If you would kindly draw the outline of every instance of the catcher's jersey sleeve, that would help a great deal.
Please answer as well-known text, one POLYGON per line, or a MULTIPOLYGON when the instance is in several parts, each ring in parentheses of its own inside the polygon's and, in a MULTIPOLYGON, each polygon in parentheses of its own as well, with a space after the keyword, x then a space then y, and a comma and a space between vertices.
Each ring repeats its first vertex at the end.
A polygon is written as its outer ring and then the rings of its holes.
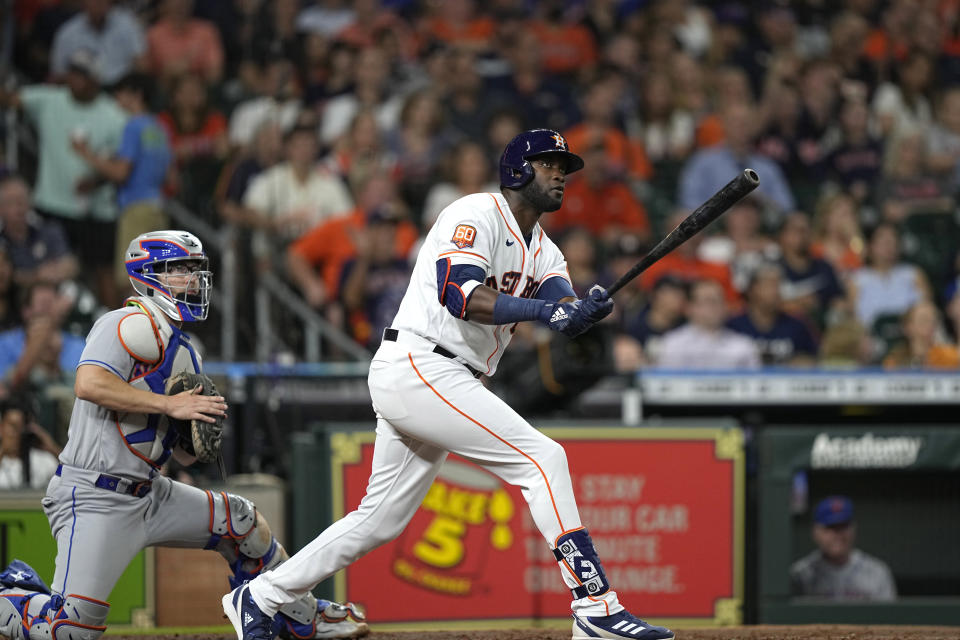
POLYGON ((131 314, 141 312, 128 308, 110 311, 97 320, 87 337, 85 346, 78 365, 90 364, 99 366, 112 372, 126 382, 135 362, 129 351, 123 346, 119 336, 119 326, 122 319, 131 314))
POLYGON ((546 237, 539 225, 535 225, 530 239, 524 238, 509 206, 502 194, 478 193, 461 198, 444 209, 426 237, 420 251, 406 292, 392 327, 411 332, 431 340, 465 359, 471 366, 491 376, 495 371, 497 364, 512 336, 514 325, 486 325, 455 317, 438 300, 437 261, 450 259, 451 264, 472 264, 484 270, 485 284, 505 295, 532 298, 541 278, 554 271, 566 275, 565 263, 557 248, 546 237))
MULTIPOLYGON (((118 430, 118 417, 115 413, 89 401, 77 398, 71 415, 66 446, 60 454, 60 461, 64 464, 92 470, 136 477, 143 474, 143 468, 137 473, 122 463, 129 455, 118 430), (119 469, 128 472, 120 474, 119 469)), ((133 311, 125 308, 108 312, 99 319, 89 333, 78 366, 94 365, 110 371, 124 381, 128 380, 134 368, 134 359, 123 347, 118 337, 118 329, 121 319, 133 311)), ((143 467, 135 463, 134 467, 143 467)))

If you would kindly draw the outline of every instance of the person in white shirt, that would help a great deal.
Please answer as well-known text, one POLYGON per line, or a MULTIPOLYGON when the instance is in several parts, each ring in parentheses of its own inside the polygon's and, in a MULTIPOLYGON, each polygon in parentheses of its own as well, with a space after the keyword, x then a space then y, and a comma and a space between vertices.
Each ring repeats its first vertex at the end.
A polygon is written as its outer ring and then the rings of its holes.
POLYGON ((295 66, 286 58, 274 58, 265 63, 263 71, 262 93, 239 104, 234 110, 230 118, 228 137, 231 145, 239 149, 247 148, 252 144, 258 130, 269 122, 276 123, 286 130, 294 126, 303 108, 300 97, 300 90, 296 81, 295 66))
POLYGON ((15 402, 9 401, 0 406, 0 489, 6 490, 25 489, 41 490, 46 486, 57 470, 60 448, 49 434, 33 421, 30 412, 15 402))
POLYGON ((753 369, 760 367, 761 362, 757 347, 751 339, 726 328, 727 311, 723 288, 716 281, 702 280, 692 285, 687 311, 688 323, 665 334, 662 340, 656 365, 661 368, 682 369, 753 369))
POLYGON ((315 125, 299 124, 286 134, 286 160, 259 174, 251 183, 244 197, 244 205, 255 214, 257 231, 253 238, 253 252, 258 259, 268 255, 272 241, 284 245, 309 229, 333 217, 349 213, 353 206, 353 199, 342 180, 317 164, 318 144, 315 125))

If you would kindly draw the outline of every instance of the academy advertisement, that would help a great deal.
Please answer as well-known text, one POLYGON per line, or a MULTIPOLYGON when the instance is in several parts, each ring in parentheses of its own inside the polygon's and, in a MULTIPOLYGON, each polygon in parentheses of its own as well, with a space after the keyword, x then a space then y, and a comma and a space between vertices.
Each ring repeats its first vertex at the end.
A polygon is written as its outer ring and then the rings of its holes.
MULTIPOLYGON (((736 429, 648 429, 544 429, 566 449, 582 521, 590 532, 611 584, 627 606, 653 619, 721 624, 739 622, 742 593, 742 437, 736 429)), ((339 574, 336 597, 361 603, 376 613, 377 623, 418 623, 434 621, 569 619, 570 598, 551 550, 532 521, 520 489, 506 485, 497 476, 451 454, 405 531, 395 540, 373 551, 339 574)), ((373 443, 371 435, 334 435, 335 517, 355 509, 363 497, 372 461, 373 443)))

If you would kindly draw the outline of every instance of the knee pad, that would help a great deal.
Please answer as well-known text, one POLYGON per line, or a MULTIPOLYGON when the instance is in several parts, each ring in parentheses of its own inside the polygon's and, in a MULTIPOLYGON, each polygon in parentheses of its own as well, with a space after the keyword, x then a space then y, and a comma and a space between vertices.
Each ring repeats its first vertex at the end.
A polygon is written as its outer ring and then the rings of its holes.
POLYGON ((253 502, 241 496, 228 493, 207 491, 211 514, 210 527, 211 537, 205 548, 212 549, 224 538, 233 540, 242 554, 250 558, 261 558, 269 552, 274 544, 273 538, 268 529, 259 531, 257 513, 253 502))
POLYGON ((574 599, 578 600, 585 597, 595 597, 603 594, 610 590, 609 584, 588 532, 584 527, 563 534, 557 538, 556 547, 553 552, 562 570, 568 570, 576 585, 571 590, 574 599))

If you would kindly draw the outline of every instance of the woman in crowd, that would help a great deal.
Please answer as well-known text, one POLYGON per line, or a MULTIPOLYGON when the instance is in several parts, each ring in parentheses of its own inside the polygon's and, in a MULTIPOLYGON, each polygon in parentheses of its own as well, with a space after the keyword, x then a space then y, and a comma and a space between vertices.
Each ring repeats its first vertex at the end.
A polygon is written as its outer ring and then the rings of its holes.
POLYGON ((839 277, 843 279, 862 266, 865 247, 863 235, 857 216, 857 207, 855 199, 844 191, 821 199, 816 209, 813 222, 814 241, 811 246, 811 254, 816 257, 825 259, 834 269, 839 277))
POLYGON ((899 232, 894 224, 882 223, 875 228, 870 237, 867 265, 853 272, 848 288, 848 292, 858 318, 862 325, 871 330, 876 322, 886 316, 903 314, 918 302, 930 299, 930 288, 926 277, 918 267, 900 260, 899 232))

